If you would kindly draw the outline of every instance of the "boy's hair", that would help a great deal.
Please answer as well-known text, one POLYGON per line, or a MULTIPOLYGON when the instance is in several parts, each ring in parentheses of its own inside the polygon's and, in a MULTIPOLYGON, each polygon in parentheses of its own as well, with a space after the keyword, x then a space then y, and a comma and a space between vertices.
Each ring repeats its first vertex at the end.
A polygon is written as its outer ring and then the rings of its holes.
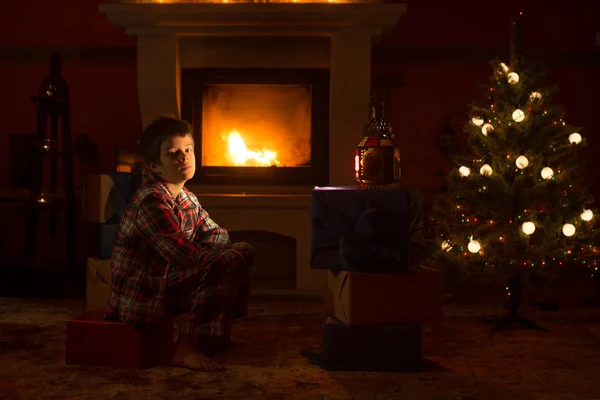
POLYGON ((160 155, 160 148, 162 143, 167 139, 176 136, 189 136, 193 139, 192 128, 188 122, 180 119, 168 116, 161 116, 146 127, 143 132, 140 142, 140 151, 143 158, 149 167, 150 163, 161 164, 160 155))

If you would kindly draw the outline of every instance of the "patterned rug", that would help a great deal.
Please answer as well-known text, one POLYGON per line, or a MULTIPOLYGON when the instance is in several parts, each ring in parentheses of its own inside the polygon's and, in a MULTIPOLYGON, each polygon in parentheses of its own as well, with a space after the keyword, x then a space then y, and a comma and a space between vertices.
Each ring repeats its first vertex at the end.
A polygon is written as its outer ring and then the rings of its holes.
POLYGON ((65 322, 80 313, 82 303, 76 300, 38 300, 0 299, 0 399, 198 399, 290 400, 301 399, 335 400, 348 399, 464 400, 507 399, 573 400, 600 399, 600 306, 541 314, 536 321, 550 329, 550 333, 523 330, 505 331, 492 334, 489 326, 478 321, 478 317, 490 310, 483 307, 447 306, 445 310, 446 319, 443 326, 423 328, 424 352, 427 361, 425 371, 417 373, 330 372, 313 365, 300 353, 304 350, 318 351, 324 317, 321 304, 314 302, 256 302, 252 304, 250 317, 235 324, 235 337, 246 344, 216 358, 230 368, 222 374, 197 373, 170 367, 157 367, 140 371, 94 367, 67 366, 64 362, 65 322))

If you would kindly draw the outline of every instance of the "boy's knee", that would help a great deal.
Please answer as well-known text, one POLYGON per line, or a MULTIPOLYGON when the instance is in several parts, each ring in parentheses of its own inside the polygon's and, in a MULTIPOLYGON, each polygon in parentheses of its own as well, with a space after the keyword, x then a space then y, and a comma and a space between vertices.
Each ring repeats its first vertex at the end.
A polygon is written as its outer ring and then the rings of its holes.
POLYGON ((238 252, 244 259, 245 264, 246 268, 251 269, 254 263, 255 257, 255 252, 253 247, 249 244, 245 242, 237 242, 231 244, 229 248, 231 250, 238 252))
POLYGON ((248 266, 247 267, 246 259, 244 255, 238 251, 230 248, 224 251, 222 255, 223 259, 222 260, 225 265, 225 270, 230 274, 238 274, 243 273, 247 270, 248 266))

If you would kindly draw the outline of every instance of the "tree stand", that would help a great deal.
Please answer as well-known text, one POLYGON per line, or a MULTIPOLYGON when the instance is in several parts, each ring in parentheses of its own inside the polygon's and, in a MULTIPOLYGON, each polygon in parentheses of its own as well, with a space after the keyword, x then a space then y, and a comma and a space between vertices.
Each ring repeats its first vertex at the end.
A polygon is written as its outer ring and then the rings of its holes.
POLYGON ((510 328, 524 328, 548 332, 551 332, 549 330, 536 324, 535 322, 527 318, 518 315, 518 310, 521 303, 522 295, 521 275, 517 275, 510 279, 508 284, 509 298, 508 303, 509 315, 505 317, 500 317, 489 320, 489 322, 495 324, 494 328, 492 328, 492 332, 494 332, 510 328))

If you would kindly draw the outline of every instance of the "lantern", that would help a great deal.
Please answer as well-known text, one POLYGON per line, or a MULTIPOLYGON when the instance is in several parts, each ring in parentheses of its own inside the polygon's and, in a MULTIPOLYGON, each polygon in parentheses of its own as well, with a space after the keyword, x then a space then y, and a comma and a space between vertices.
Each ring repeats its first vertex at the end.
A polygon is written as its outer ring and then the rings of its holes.
POLYGON ((385 117, 384 105, 382 102, 380 105, 370 104, 370 118, 364 128, 363 138, 355 150, 355 175, 356 179, 360 184, 361 188, 374 189, 385 188, 390 184, 395 183, 400 180, 401 172, 400 153, 398 148, 392 142, 393 137, 391 124, 385 117))

